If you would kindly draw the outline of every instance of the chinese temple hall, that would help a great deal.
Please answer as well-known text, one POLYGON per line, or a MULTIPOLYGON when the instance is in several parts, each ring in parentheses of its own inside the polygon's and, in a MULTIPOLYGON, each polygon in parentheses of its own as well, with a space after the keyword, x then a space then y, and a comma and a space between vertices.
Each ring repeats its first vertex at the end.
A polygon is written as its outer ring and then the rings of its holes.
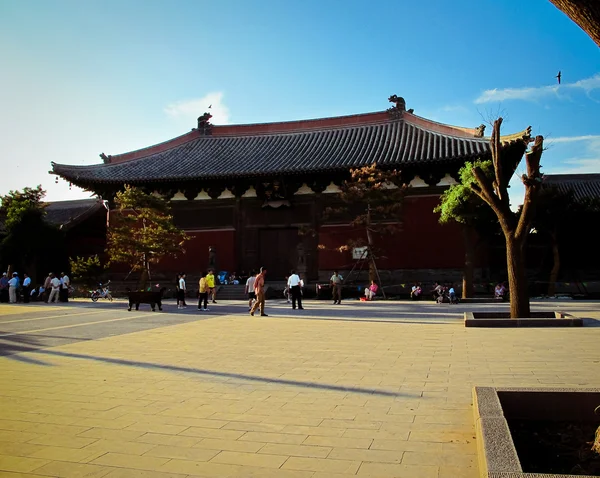
MULTIPOLYGON (((343 223, 325 219, 322 213, 326 207, 336 203, 340 185, 349 177, 351 168, 373 164, 400 171, 402 180, 408 187, 403 206, 401 233, 377 240, 383 252, 377 266, 387 283, 417 280, 459 280, 464 262, 464 247, 460 229, 454 225, 440 225, 433 211, 442 192, 458 178, 458 171, 466 161, 490 158, 489 139, 484 136, 484 126, 469 128, 441 124, 418 116, 406 109, 404 99, 394 96, 389 99, 395 105, 385 111, 330 118, 259 124, 213 126, 206 112, 192 131, 159 144, 117 155, 100 155, 104 163, 88 166, 81 166, 52 163, 52 173, 111 202, 117 192, 128 184, 169 199, 176 224, 190 236, 183 255, 160 264, 156 272, 171 274, 180 271, 196 274, 208 266, 208 246, 215 246, 218 270, 242 272, 266 266, 271 279, 282 279, 294 267, 310 281, 328 280, 333 269, 350 270, 355 262, 350 251, 341 253, 335 249, 360 232, 343 223), (310 229, 315 234, 299 234, 304 229, 310 229)), ((503 153, 516 167, 527 147, 530 133, 528 129, 502 138, 503 153)))

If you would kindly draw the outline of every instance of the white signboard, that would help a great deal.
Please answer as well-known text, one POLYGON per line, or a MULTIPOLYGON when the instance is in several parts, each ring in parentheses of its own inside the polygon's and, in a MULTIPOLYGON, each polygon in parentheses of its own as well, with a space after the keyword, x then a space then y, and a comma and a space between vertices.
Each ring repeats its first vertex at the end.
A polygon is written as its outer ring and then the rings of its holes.
POLYGON ((352 253, 352 258, 356 260, 363 259, 367 258, 368 254, 367 250, 367 246, 362 246, 364 247, 357 247, 353 248, 352 253))

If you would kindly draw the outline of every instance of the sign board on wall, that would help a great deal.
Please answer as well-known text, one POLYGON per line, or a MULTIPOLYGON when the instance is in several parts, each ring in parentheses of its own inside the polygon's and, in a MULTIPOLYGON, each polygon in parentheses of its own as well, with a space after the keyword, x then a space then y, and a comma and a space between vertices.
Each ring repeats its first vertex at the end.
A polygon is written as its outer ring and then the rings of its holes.
POLYGON ((352 250, 352 258, 356 260, 365 259, 367 258, 368 254, 367 250, 367 246, 362 246, 364 247, 354 247, 352 250))

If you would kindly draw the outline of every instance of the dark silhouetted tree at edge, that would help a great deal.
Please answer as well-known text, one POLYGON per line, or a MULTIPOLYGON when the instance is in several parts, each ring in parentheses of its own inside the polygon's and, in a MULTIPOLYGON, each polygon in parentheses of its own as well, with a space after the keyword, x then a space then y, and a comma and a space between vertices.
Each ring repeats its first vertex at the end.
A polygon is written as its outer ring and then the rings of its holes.
POLYGON ((482 240, 488 240, 500 232, 496 216, 486 203, 472 190, 471 185, 475 180, 473 173, 473 166, 478 167, 489 177, 493 177, 493 163, 489 161, 468 162, 459 170, 460 182, 447 189, 440 198, 440 203, 433 211, 440 214, 439 223, 444 224, 454 221, 460 225, 463 236, 465 251, 465 262, 463 272, 462 298, 469 298, 473 296, 474 259, 477 247, 482 240))
POLYGON ((583 29, 594 42, 600 47, 600 2, 597 0, 550 0, 556 7, 564 13, 574 22, 583 29))
MULTIPOLYGON (((530 317, 530 308, 525 270, 525 246, 529 232, 542 180, 542 175, 540 171, 540 162, 543 150, 543 136, 537 136, 531 149, 525 153, 527 173, 522 175, 522 180, 525 187, 525 193, 523 205, 519 214, 511 210, 508 192, 508 184, 512 175, 512 169, 504 159, 501 148, 500 129, 503 118, 499 118, 494 122, 492 135, 490 141, 493 169, 493 177, 489 177, 480 166, 475 165, 471 168, 474 180, 471 184, 473 191, 490 206, 497 218, 503 233, 506 243, 507 265, 510 299, 510 312, 511 318, 530 317)), ((528 135, 523 141, 529 141, 528 135)))
POLYGON ((369 280, 376 280, 375 264, 378 257, 378 253, 375 243, 375 238, 382 235, 393 234, 398 231, 401 218, 402 205, 406 189, 398 171, 381 169, 374 163, 363 167, 352 169, 350 178, 343 182, 340 188, 339 198, 343 201, 344 206, 326 208, 324 216, 330 218, 335 216, 349 218, 350 226, 355 229, 364 231, 364 236, 356 240, 350 239, 337 250, 341 252, 347 251, 353 248, 366 246, 369 259, 369 280))
POLYGON ((150 276, 150 265, 158 263, 162 259, 168 257, 175 257, 179 254, 184 252, 183 245, 187 238, 184 232, 175 226, 167 202, 163 199, 152 196, 135 187, 126 186, 124 191, 117 193, 115 198, 116 210, 111 211, 111 222, 108 235, 107 252, 109 259, 109 263, 124 263, 129 265, 132 271, 141 271, 141 276, 139 289, 144 291, 150 276))
POLYGON ((20 191, 11 191, 1 198, 0 214, 4 217, 5 235, 0 244, 0 258, 9 271, 18 267, 17 271, 21 274, 28 273, 35 284, 39 268, 45 267, 51 269, 64 268, 66 259, 66 254, 64 250, 64 236, 58 228, 45 221, 45 205, 43 201, 46 193, 39 184, 35 189, 27 187, 20 191))

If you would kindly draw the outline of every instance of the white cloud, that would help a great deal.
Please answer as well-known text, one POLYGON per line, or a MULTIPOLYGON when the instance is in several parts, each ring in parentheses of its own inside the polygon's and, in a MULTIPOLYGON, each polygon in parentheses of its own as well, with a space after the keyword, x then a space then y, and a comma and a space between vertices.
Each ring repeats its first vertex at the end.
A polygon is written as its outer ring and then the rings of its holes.
POLYGON ((485 90, 475 101, 476 104, 495 102, 499 102, 509 100, 516 100, 535 101, 544 97, 551 96, 559 97, 561 92, 574 91, 579 90, 588 94, 592 91, 600 88, 600 72, 592 77, 584 79, 571 83, 565 83, 561 85, 550 85, 537 87, 510 88, 485 90))
POLYGON ((196 126, 197 118, 206 112, 210 112, 213 116, 211 122, 216 125, 222 125, 229 124, 229 109, 222 101, 224 94, 221 92, 211 92, 201 98, 181 101, 167 105, 164 110, 169 117, 179 120, 188 124, 190 128, 196 126))
POLYGON ((583 136, 571 136, 552 138, 547 138, 547 142, 552 143, 565 143, 570 142, 589 141, 600 140, 600 135, 585 135, 583 136))
MULTIPOLYGON (((548 174, 555 173, 555 174, 600 173, 600 135, 585 135, 578 136, 550 138, 548 142, 551 146, 554 142, 559 145, 566 143, 583 143, 581 146, 581 151, 578 155, 577 149, 575 149, 576 156, 563 159, 560 163, 554 165, 546 171, 548 174)), ((572 148, 576 145, 569 146, 569 153, 573 154, 572 148)))

